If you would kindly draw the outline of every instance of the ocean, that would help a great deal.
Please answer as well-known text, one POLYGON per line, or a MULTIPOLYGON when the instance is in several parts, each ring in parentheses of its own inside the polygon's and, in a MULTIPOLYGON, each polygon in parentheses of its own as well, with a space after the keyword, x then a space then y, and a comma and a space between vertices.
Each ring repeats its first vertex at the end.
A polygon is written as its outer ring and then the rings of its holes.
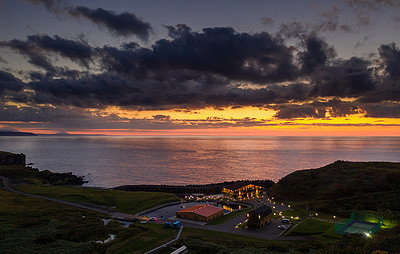
POLYGON ((296 170, 321 167, 337 160, 354 161, 381 161, 400 162, 400 137, 208 137, 182 137, 172 136, 163 137, 123 136, 33 136, 31 137, 0 137, 0 150, 26 154, 28 163, 34 163, 34 167, 55 172, 72 172, 77 175, 83 176, 90 182, 85 186, 108 187, 113 187, 132 184, 169 184, 178 185, 215 183, 225 181, 252 179, 269 179, 275 181, 296 170))

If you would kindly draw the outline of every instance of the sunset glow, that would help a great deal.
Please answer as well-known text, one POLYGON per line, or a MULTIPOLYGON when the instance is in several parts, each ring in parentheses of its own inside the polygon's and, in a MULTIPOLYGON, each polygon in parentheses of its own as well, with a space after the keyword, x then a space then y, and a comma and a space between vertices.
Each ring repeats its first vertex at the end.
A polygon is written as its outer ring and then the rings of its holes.
MULTIPOLYGON (((123 5, 87 3, 89 7, 80 7, 80 1, 39 1, 27 0, 8 2, 0 9, 11 26, 10 30, 20 33, 0 33, 0 83, 1 101, 0 128, 4 130, 22 131, 43 134, 65 132, 73 134, 136 135, 212 135, 255 136, 400 136, 400 55, 397 19, 393 18, 400 6, 387 1, 369 3, 346 1, 317 3, 307 0, 300 5, 295 1, 287 1, 293 8, 283 8, 279 3, 259 2, 260 6, 236 2, 229 11, 208 14, 207 18, 193 10, 190 3, 181 4, 187 13, 192 13, 194 20, 178 15, 170 15, 177 10, 165 3, 161 4, 172 13, 156 15, 139 2, 122 1, 123 5), (33 10, 43 19, 25 19, 13 22, 16 11, 30 17, 33 10), (34 20, 29 31, 22 27, 29 20, 34 20), (392 14, 381 17, 379 9, 392 14), (296 9, 296 16, 283 12, 296 9), (240 19, 231 17, 244 16, 240 19)), ((153 9, 162 8, 157 4, 150 2, 153 9)))

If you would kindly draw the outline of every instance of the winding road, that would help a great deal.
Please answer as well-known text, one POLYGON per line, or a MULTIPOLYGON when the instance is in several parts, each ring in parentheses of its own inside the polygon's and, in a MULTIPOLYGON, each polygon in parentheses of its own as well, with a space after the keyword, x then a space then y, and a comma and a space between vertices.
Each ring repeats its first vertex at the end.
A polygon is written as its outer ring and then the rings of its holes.
POLYGON ((109 215, 112 218, 118 219, 133 220, 137 219, 142 220, 147 220, 143 217, 139 217, 132 214, 129 214, 117 211, 114 209, 94 204, 84 203, 78 203, 59 199, 48 197, 32 194, 22 192, 15 190, 10 187, 11 180, 8 177, 0 176, 1 181, 2 179, 2 184, 0 185, 0 189, 9 192, 22 195, 38 198, 54 202, 62 203, 63 204, 72 206, 100 213, 109 215))

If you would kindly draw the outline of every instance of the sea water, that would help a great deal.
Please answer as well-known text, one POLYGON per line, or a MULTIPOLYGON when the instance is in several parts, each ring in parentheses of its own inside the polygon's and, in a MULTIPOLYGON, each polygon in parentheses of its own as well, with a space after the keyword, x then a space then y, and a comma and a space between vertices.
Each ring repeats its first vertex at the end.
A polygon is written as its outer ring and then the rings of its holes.
POLYGON ((296 170, 321 167, 337 160, 354 161, 383 161, 400 162, 400 137, 184 137, 170 136, 166 137, 86 136, 30 136, 28 137, 0 137, 0 150, 26 154, 28 163, 34 163, 34 167, 55 172, 70 172, 85 177, 89 182, 86 186, 111 187, 133 184, 168 184, 175 185, 200 184, 249 179, 269 179, 275 181, 296 170))

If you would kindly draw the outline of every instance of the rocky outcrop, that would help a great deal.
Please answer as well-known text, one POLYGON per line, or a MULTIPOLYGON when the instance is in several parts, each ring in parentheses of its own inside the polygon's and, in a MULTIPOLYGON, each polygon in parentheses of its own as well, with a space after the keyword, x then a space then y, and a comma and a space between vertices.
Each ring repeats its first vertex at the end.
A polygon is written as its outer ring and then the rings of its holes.
POLYGON ((25 166, 26 164, 26 158, 25 154, 16 154, 5 152, 0 152, 0 165, 20 165, 25 166))

